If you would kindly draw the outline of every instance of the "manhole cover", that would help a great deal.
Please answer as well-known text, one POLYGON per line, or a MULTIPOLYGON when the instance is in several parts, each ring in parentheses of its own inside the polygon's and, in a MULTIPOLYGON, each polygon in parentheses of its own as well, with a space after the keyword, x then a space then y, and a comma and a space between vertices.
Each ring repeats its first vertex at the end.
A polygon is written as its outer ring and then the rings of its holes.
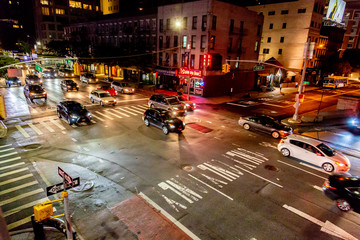
POLYGON ((186 171, 190 171, 194 168, 192 166, 188 165, 184 165, 183 164, 182 169, 186 171))
POLYGON ((266 165, 263 167, 267 170, 274 171, 279 171, 279 169, 274 166, 270 165, 266 165))
POLYGON ((78 192, 81 192, 86 191, 92 188, 93 188, 94 184, 94 182, 92 181, 86 181, 86 182, 77 187, 72 188, 71 190, 78 192))
POLYGON ((28 151, 35 150, 41 148, 41 144, 31 144, 27 145, 21 147, 26 151, 28 151))

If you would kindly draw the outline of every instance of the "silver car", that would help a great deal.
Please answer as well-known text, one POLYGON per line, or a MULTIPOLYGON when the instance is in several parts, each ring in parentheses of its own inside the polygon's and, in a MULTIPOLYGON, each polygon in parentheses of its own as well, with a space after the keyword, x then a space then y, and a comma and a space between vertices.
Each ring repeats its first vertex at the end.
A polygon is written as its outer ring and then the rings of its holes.
POLYGON ((159 108, 171 111, 174 115, 181 116, 185 115, 186 113, 186 106, 179 101, 175 96, 170 96, 162 94, 155 94, 150 97, 148 104, 150 108, 159 108))
POLYGON ((125 94, 125 93, 128 94, 133 94, 135 91, 135 89, 128 84, 130 83, 124 82, 114 81, 111 83, 111 87, 117 91, 118 93, 125 94))

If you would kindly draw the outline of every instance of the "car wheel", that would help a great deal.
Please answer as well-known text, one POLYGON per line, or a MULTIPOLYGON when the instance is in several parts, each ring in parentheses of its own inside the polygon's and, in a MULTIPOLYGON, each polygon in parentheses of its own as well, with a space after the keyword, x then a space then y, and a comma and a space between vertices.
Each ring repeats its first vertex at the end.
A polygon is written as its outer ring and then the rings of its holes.
POLYGON ((286 148, 282 148, 281 151, 282 155, 286 157, 289 157, 290 155, 290 151, 286 148))
POLYGON ((169 132, 168 128, 165 126, 163 126, 162 129, 165 135, 167 135, 169 132))
POLYGON ((90 99, 92 103, 94 103, 94 99, 92 98, 90 99))
POLYGON ((147 127, 151 126, 150 125, 150 123, 148 119, 145 119, 144 122, 147 127))
POLYGON ((104 104, 102 100, 100 103, 100 104, 103 108, 104 106, 104 104))
POLYGON ((324 163, 322 166, 323 169, 327 172, 333 172, 334 170, 334 166, 332 164, 328 163, 324 163))
POLYGON ((155 107, 152 103, 150 107, 151 108, 155 108, 155 107))
POLYGON ((60 120, 62 118, 60 112, 58 110, 57 115, 60 120))
POLYGON ((273 138, 277 139, 281 136, 280 135, 277 131, 273 131, 275 132, 271 132, 273 133, 271 134, 273 138))
POLYGON ((70 118, 67 119, 69 125, 70 125, 74 124, 72 123, 70 118))
POLYGON ((249 130, 251 128, 249 124, 245 123, 243 126, 245 130, 249 130))
POLYGON ((342 211, 347 212, 351 210, 351 207, 349 203, 344 199, 337 199, 336 202, 337 207, 342 211))

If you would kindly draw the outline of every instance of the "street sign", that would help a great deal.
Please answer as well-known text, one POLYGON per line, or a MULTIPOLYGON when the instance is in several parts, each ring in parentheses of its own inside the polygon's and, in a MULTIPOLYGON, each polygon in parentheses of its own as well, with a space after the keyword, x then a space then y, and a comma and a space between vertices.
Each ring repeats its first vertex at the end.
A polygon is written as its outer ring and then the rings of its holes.
MULTIPOLYGON (((51 186, 48 186, 46 189, 47 196, 50 196, 60 192, 64 191, 64 187, 63 183, 59 183, 51 186)), ((66 184, 65 190, 67 190, 71 188, 76 187, 80 185, 80 177, 79 177, 72 179, 73 181, 73 185, 69 184, 66 184)))
POLYGON ((43 67, 39 66, 40 65, 35 65, 35 69, 40 72, 43 72, 43 67))
POLYGON ((73 179, 69 176, 71 175, 69 175, 63 170, 59 167, 58 168, 58 172, 59 176, 60 176, 65 179, 65 182, 70 185, 73 184, 73 179))
POLYGON ((309 81, 304 81, 304 83, 303 81, 304 85, 309 85, 309 81))
POLYGON ((256 65, 255 67, 254 65, 253 71, 261 71, 265 69, 266 68, 262 65, 256 65))

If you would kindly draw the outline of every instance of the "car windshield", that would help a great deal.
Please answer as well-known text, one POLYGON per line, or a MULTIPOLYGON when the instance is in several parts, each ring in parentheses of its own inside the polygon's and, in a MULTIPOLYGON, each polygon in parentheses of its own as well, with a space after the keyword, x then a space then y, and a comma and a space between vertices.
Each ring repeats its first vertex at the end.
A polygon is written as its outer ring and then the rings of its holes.
POLYGON ((31 80, 39 80, 39 77, 34 75, 32 75, 27 77, 31 80))
POLYGON ((316 147, 318 148, 328 156, 330 156, 330 157, 335 155, 335 151, 331 148, 323 143, 320 144, 316 147))
POLYGON ((74 83, 72 80, 67 80, 66 79, 65 84, 69 84, 70 85, 74 83))
POLYGON ((109 97, 110 97, 112 96, 108 93, 101 93, 99 94, 100 98, 109 97))
POLYGON ((179 100, 176 98, 167 98, 168 103, 172 105, 179 104, 180 104, 179 100))
POLYGON ((31 91, 38 92, 42 92, 43 90, 41 86, 36 85, 32 85, 30 86, 29 87, 30 92, 31 91))
POLYGON ((79 104, 71 104, 73 105, 69 105, 68 109, 73 112, 77 112, 81 111, 85 109, 83 105, 79 104))

